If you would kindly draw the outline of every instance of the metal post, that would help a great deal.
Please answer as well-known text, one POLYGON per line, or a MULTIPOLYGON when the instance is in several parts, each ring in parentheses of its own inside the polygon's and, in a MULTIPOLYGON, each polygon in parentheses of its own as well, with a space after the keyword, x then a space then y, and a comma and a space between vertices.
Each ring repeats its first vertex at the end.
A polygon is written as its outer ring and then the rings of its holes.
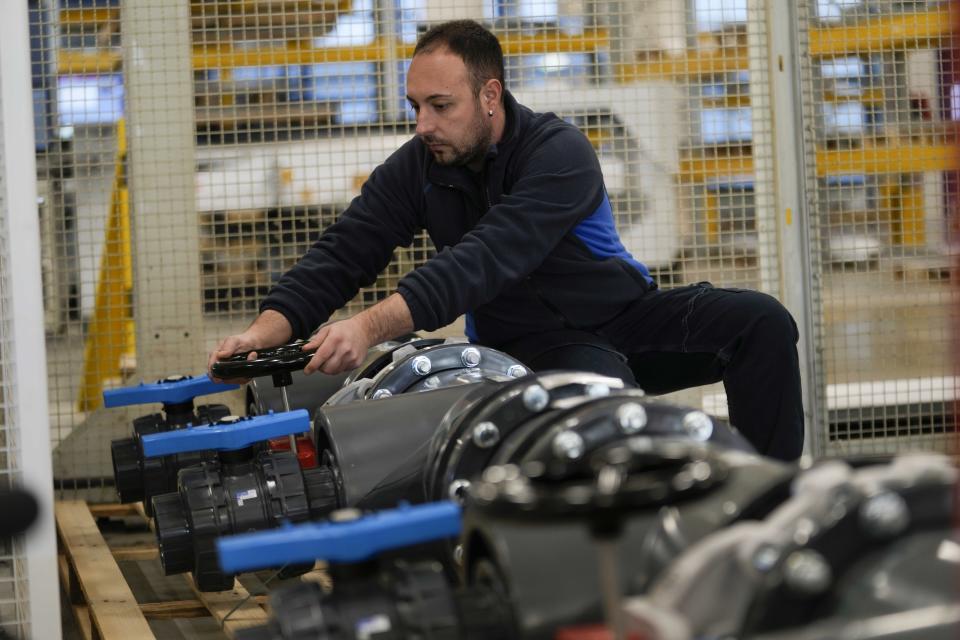
POLYGON ((123 56, 127 102, 129 185, 131 208, 131 250, 133 254, 134 314, 136 325, 138 376, 146 380, 170 374, 203 370, 206 358, 203 352, 198 226, 195 198, 194 112, 190 9, 189 3, 182 0, 126 0, 122 14, 123 56))
POLYGON ((750 2, 747 20, 747 37, 749 68, 750 103, 752 112, 752 152, 754 171, 754 213, 758 242, 757 255, 760 290, 775 295, 781 294, 780 259, 778 229, 781 225, 778 214, 777 201, 777 167, 783 164, 792 164, 792 159, 775 155, 776 143, 776 133, 772 130, 779 120, 772 104, 776 69, 768 57, 772 45, 768 45, 768 39, 772 40, 766 14, 768 9, 765 2, 750 2), (768 118, 774 127, 768 127, 764 124, 768 118))
MULTIPOLYGON (((826 380, 818 375, 820 358, 818 352, 821 309, 820 304, 822 282, 819 267, 814 261, 809 236, 817 223, 809 218, 814 207, 805 198, 808 150, 802 110, 801 72, 799 61, 799 18, 796 3, 771 0, 750 0, 748 7, 748 22, 766 26, 767 50, 764 57, 755 57, 751 46, 751 87, 756 81, 754 64, 765 67, 770 81, 769 107, 772 114, 771 140, 774 184, 772 228, 761 232, 775 234, 780 259, 778 272, 780 299, 796 319, 800 332, 799 352, 806 426, 805 453, 821 454, 824 449, 819 430, 826 380)), ((772 277, 772 268, 764 267, 761 259, 764 284, 772 277)), ((758 104, 752 101, 752 108, 757 112, 758 104)), ((757 206, 760 213, 761 199, 757 197, 757 206)))
POLYGON ((17 607, 22 613, 26 637, 59 639, 61 635, 54 512, 42 293, 39 225, 37 202, 35 150, 33 123, 27 2, 0 2, 0 131, 0 197, 6 216, 0 223, 6 226, 8 246, 0 247, 8 267, 16 267, 16 277, 9 271, 1 272, 3 289, 9 293, 0 302, 10 308, 3 308, 3 348, 11 369, 3 373, 10 396, 5 398, 4 427, 8 433, 8 470, 14 481, 20 481, 39 501, 39 516, 22 545, 25 566, 12 568, 19 574, 16 586, 17 607))
POLYGON ((400 42, 400 30, 397 18, 397 0, 377 0, 374 13, 375 31, 377 37, 385 46, 383 59, 379 63, 379 69, 382 82, 379 88, 379 111, 383 122, 390 122, 399 119, 399 98, 406 93, 401 90, 399 65, 400 61, 397 50, 397 46, 400 42))

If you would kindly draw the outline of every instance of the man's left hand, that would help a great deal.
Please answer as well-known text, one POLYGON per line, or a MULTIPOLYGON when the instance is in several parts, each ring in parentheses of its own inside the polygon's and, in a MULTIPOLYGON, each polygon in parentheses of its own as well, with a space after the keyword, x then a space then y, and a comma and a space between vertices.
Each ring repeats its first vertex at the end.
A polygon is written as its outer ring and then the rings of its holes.
POLYGON ((362 322, 354 317, 344 320, 334 322, 324 326, 303 345, 303 351, 317 350, 304 369, 305 375, 318 371, 331 375, 358 367, 363 361, 372 343, 362 322))

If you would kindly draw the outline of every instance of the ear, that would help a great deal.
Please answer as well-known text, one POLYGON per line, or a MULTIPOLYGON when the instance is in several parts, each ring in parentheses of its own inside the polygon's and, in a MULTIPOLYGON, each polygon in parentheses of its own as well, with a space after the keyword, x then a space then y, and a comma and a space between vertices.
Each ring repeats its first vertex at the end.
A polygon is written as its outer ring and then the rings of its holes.
POLYGON ((503 90, 502 84, 496 79, 488 79, 482 88, 480 93, 484 108, 489 108, 496 105, 501 101, 503 90))

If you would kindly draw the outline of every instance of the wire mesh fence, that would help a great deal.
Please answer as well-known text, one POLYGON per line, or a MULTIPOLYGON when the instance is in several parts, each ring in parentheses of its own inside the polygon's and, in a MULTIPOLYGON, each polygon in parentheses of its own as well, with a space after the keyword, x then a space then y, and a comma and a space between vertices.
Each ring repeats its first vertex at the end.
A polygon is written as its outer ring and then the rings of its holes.
POLYGON ((809 45, 802 72, 807 90, 803 110, 814 136, 811 212, 820 228, 817 250, 823 266, 822 350, 827 414, 821 417, 829 451, 837 453, 882 453, 905 448, 950 448, 954 439, 956 386, 950 348, 955 327, 955 292, 951 287, 952 256, 956 255, 947 231, 956 196, 956 166, 950 62, 956 54, 953 32, 956 17, 948 2, 885 2, 837 3, 819 2, 810 6, 804 19, 809 45))
MULTIPOLYGON (((506 53, 506 88, 531 109, 554 112, 582 128, 598 153, 617 224, 627 250, 650 267, 662 288, 708 280, 719 286, 757 288, 779 297, 790 274, 782 267, 774 165, 791 161, 792 150, 774 149, 772 108, 768 29, 775 3, 741 0, 295 0, 158 2, 37 0, 32 16, 34 87, 44 242, 44 285, 54 439, 60 447, 56 472, 62 487, 103 486, 109 475, 108 438, 125 427, 98 408, 101 389, 159 375, 199 372, 216 339, 246 327, 268 289, 354 198, 373 168, 413 134, 413 112, 405 99, 406 74, 416 37, 431 24, 454 17, 475 18, 494 29, 506 53), (170 42, 162 71, 139 63, 135 38, 164 33, 170 42), (156 352, 181 370, 156 371, 156 352), (188 340, 181 333, 187 317, 197 319, 188 340)), ((813 237, 815 306, 796 312, 813 314, 820 364, 809 383, 823 389, 824 415, 810 415, 810 426, 826 435, 822 451, 879 452, 906 445, 945 447, 955 389, 949 357, 951 302, 947 213, 958 184, 948 132, 957 116, 949 6, 944 2, 798 2, 803 121, 813 144, 804 150, 808 200, 804 223, 813 237)), ((433 243, 423 234, 342 312, 354 313, 391 293, 402 275, 432 256, 433 243)), ((680 392, 675 399, 723 411, 722 386, 680 392)))

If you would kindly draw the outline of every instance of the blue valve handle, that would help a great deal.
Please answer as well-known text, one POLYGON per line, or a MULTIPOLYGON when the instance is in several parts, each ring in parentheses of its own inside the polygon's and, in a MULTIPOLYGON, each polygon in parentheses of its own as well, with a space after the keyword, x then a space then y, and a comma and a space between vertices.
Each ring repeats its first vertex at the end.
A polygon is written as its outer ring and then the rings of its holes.
POLYGON ((155 434, 146 435, 141 438, 144 456, 150 457, 206 450, 227 451, 242 449, 256 443, 274 438, 307 432, 311 429, 308 410, 299 409, 295 411, 244 418, 240 418, 235 422, 221 422, 211 425, 204 425, 155 434))
POLYGON ((374 513, 349 522, 308 523, 299 525, 288 525, 280 529, 218 538, 216 542, 221 567, 226 573, 231 573, 310 562, 319 559, 331 562, 350 563, 367 559, 383 551, 458 536, 461 530, 461 507, 451 500, 411 506, 407 505, 374 513))
POLYGON ((173 404, 187 402, 196 397, 237 389, 240 385, 232 384, 218 383, 211 380, 207 374, 195 377, 188 376, 181 380, 168 382, 162 380, 155 383, 142 383, 136 386, 107 390, 103 392, 104 406, 108 408, 157 402, 173 404))

